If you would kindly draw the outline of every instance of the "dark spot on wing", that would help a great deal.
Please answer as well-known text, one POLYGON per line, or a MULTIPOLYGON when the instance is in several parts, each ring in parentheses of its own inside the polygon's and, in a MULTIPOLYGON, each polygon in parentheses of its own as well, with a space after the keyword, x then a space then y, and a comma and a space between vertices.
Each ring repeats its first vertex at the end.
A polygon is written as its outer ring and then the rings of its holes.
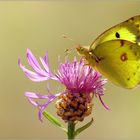
POLYGON ((129 18, 131 19, 126 20, 126 22, 133 22, 134 18, 134 17, 129 18))
POLYGON ((135 76, 136 74, 134 71, 133 75, 135 76))
POLYGON ((136 24, 136 26, 138 29, 140 25, 138 24, 136 24))
POLYGON ((125 61, 128 60, 127 54, 125 53, 123 53, 120 57, 121 61, 125 61))
POLYGON ((117 31, 115 35, 117 37, 115 38, 120 38, 120 35, 117 31))
POLYGON ((129 21, 133 21, 134 19, 134 17, 133 17, 129 19, 131 20, 129 21))
POLYGON ((140 35, 139 36, 138 34, 137 39, 140 39, 140 35))
POLYGON ((128 77, 127 79, 129 82, 130 78, 130 77, 128 77))
POLYGON ((131 51, 133 47, 132 46, 131 44, 129 47, 131 51))
POLYGON ((138 53, 136 52, 134 52, 134 54, 136 57, 138 53))
POLYGON ((137 66, 137 70, 138 68, 139 70, 140 66, 137 66))
POLYGON ((124 40, 120 40, 120 46, 122 47, 124 44, 124 40))
POLYGON ((139 35, 140 30, 138 28, 137 32, 139 35))

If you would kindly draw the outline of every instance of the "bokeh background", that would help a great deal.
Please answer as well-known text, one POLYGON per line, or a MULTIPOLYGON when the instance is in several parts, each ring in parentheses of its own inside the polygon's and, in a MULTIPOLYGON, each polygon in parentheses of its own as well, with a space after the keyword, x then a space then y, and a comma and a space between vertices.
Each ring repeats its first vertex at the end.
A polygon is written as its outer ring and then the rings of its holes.
MULTIPOLYGON (((26 98, 24 96, 24 91, 36 91, 45 94, 46 92, 46 82, 40 83, 34 83, 27 79, 23 73, 19 68, 17 64, 18 57, 20 57, 25 65, 27 65, 25 53, 26 53, 26 48, 30 48, 36 56, 43 56, 47 50, 49 52, 50 64, 52 70, 57 69, 58 65, 58 56, 60 56, 63 62, 65 55, 64 50, 70 48, 76 44, 66 39, 62 39, 62 35, 64 34, 70 37, 82 45, 89 45, 100 33, 114 25, 133 16, 140 14, 140 1, 131 0, 113 1, 109 0, 103 1, 68 1, 57 1, 0 1, 0 86, 1 90, 0 95, 0 138, 22 139, 26 138, 31 139, 65 139, 66 135, 60 130, 51 124, 46 120, 42 123, 38 120, 37 113, 37 109, 30 105, 26 98)), ((90 117, 86 118, 84 122, 79 125, 82 125, 89 120, 93 115, 94 121, 93 125, 77 137, 79 139, 94 139, 98 140, 113 139, 140 139, 140 86, 132 90, 128 90, 115 86, 109 82, 106 86, 106 93, 103 100, 110 106, 111 111, 106 111, 102 106, 100 102, 95 98, 94 103, 93 113, 90 117)), ((54 93, 58 91, 57 83, 51 82, 50 86, 54 93)), ((55 115, 56 110, 53 104, 48 107, 48 111, 55 115)), ((80 58, 73 50, 68 57, 72 59, 75 55, 80 58)))

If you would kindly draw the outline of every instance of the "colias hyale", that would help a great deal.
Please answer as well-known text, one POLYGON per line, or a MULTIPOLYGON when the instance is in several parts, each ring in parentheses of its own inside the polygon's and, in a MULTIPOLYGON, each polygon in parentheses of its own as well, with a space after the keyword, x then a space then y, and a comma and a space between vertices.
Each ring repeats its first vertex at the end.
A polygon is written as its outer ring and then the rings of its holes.
POLYGON ((140 15, 133 17, 111 28, 104 32, 99 36, 93 42, 88 48, 81 46, 77 46, 77 50, 81 55, 85 57, 85 58, 88 62, 88 64, 97 70, 107 78, 114 83, 122 87, 127 88, 133 88, 137 86, 140 82, 140 15))

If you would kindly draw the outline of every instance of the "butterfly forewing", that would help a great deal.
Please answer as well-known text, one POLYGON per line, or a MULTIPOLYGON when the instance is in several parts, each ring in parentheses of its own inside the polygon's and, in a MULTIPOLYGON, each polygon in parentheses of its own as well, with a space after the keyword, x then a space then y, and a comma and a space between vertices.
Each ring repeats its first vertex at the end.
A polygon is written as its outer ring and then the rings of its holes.
POLYGON ((95 38, 95 41, 91 44, 90 49, 91 50, 95 48, 100 44, 107 41, 112 40, 126 40, 131 42, 136 43, 139 45, 140 45, 140 16, 137 16, 133 17, 119 24, 118 24, 115 26, 102 33, 99 37, 98 36, 96 40, 95 38))

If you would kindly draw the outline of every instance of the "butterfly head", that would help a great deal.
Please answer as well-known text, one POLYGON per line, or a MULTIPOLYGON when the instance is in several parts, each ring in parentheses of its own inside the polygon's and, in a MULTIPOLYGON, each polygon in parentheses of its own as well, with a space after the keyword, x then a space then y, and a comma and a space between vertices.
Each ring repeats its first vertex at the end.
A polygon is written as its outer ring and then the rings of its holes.
POLYGON ((87 48, 82 46, 78 46, 76 49, 79 54, 83 56, 86 56, 89 52, 87 48))
POLYGON ((95 58, 92 52, 90 51, 89 50, 89 46, 85 47, 83 46, 79 46, 76 48, 78 53, 82 56, 88 61, 88 65, 90 65, 94 67, 96 62, 95 63, 95 58))

